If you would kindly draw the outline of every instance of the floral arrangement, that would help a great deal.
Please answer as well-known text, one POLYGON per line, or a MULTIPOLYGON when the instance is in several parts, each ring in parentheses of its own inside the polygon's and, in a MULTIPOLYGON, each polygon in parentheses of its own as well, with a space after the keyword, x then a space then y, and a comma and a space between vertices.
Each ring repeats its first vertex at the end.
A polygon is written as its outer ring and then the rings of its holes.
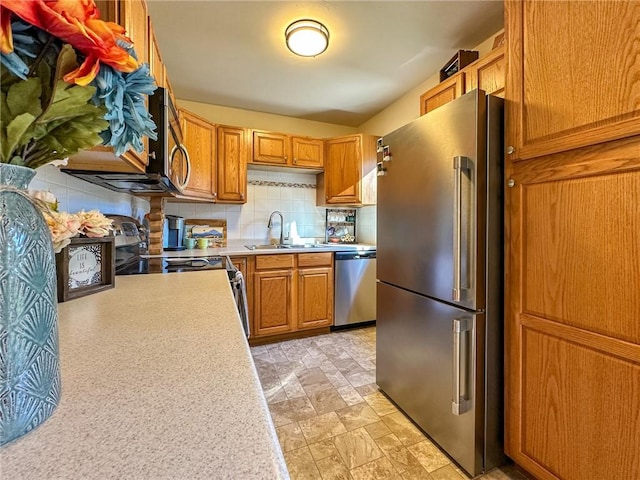
POLYGON ((116 155, 122 155, 130 146, 139 152, 143 150, 142 137, 147 136, 156 139, 155 126, 144 104, 144 95, 150 95, 156 88, 147 64, 139 64, 132 43, 121 26, 101 20, 94 0, 1 0, 0 9, 0 162, 33 168, 65 158, 81 150, 101 144, 114 147, 116 155))
POLYGON ((63 212, 58 212, 58 202, 55 196, 51 193, 47 191, 30 191, 29 194, 36 202, 42 211, 49 228, 53 242, 54 252, 58 253, 69 244, 72 238, 81 235, 94 238, 108 236, 111 230, 113 221, 105 216, 97 210, 93 210, 86 212, 83 210, 74 214, 63 212))

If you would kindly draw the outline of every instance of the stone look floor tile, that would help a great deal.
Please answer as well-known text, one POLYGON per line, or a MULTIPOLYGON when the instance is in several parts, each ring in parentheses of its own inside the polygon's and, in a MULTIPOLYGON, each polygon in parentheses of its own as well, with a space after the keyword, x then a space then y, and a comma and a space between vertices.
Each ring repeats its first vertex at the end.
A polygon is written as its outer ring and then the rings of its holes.
POLYGON ((303 388, 307 395, 323 390, 335 388, 329 380, 324 372, 318 368, 312 368, 300 372, 296 374, 303 388))
POLYGON ((363 370, 344 374, 344 376, 349 382, 352 386, 357 387, 370 384, 375 382, 375 371, 369 370, 363 370))
POLYGON ((365 428, 372 438, 376 439, 392 433, 390 429, 381 421, 365 426, 365 428))
POLYGON ((381 392, 376 392, 369 395, 364 396, 363 398, 371 407, 377 414, 381 416, 388 415, 399 411, 381 392))
POLYGON ((312 418, 299 421, 299 425, 308 444, 314 443, 334 437, 347 431, 335 412, 331 412, 312 418))
POLYGON ((306 441, 298 424, 296 422, 291 424, 276 428, 276 432, 283 452, 285 452, 298 449, 307 446, 306 441))
POLYGON ((355 388, 350 385, 345 385, 337 388, 338 393, 339 393, 345 402, 349 406, 364 402, 364 399, 358 393, 355 388))
POLYGON ((315 392, 308 396, 314 408, 319 415, 322 414, 340 410, 345 408, 347 405, 336 389, 328 389, 315 392))
POLYGON ((313 417, 317 415, 311 403, 307 397, 303 397, 270 404, 269 407, 274 424, 276 427, 296 422, 297 421, 313 417))
POLYGON ((285 460, 290 476, 292 480, 323 480, 312 457, 307 446, 299 449, 290 451, 284 453, 285 460))
POLYGON ((402 480, 433 480, 431 476, 424 468, 420 466, 420 467, 413 468, 402 473, 402 480))
POLYGON ((432 443, 428 440, 423 440, 425 441, 407 447, 408 449, 426 470, 430 473, 449 464, 450 462, 446 456, 432 443))
POLYGON ((271 404, 281 402, 287 400, 288 398, 285 391, 283 387, 279 386, 281 387, 276 387, 268 389, 263 388, 264 393, 268 404, 271 404))
POLYGON ((316 461, 316 465, 321 475, 323 480, 351 480, 351 476, 349 470, 344 463, 339 455, 336 454, 316 461))
POLYGON ((355 390, 363 397, 374 393, 379 391, 377 386, 375 383, 371 383, 371 384, 359 386, 360 387, 355 387, 355 390))
POLYGON ((460 475, 452 465, 447 465, 434 471, 430 472, 431 477, 435 480, 466 480, 466 476, 460 475))
POLYGON ((348 431, 363 427, 370 424, 375 423, 380 421, 380 417, 365 403, 362 403, 344 408, 336 411, 338 416, 348 431))
POLYGON ((369 435, 363 427, 344 434, 334 437, 334 444, 348 468, 351 469, 370 462, 383 456, 383 452, 378 447, 374 440, 369 435))
POLYGON ((351 475, 354 480, 388 480, 398 478, 398 473, 394 468, 389 459, 383 457, 351 470, 351 475))
POLYGON ((316 461, 334 455, 338 455, 338 452, 333 442, 333 439, 330 439, 310 444, 309 448, 313 457, 316 461))
POLYGON ((426 438, 400 411, 381 417, 382 420, 387 426, 398 438, 405 446, 413 445, 422 441, 426 438))

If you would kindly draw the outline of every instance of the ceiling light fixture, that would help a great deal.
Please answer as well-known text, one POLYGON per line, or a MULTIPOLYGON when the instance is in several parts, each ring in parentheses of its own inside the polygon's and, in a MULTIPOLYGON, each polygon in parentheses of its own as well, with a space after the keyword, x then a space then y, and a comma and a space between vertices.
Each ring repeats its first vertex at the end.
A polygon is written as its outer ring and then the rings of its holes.
POLYGON ((327 49, 329 41, 329 31, 322 23, 308 19, 302 19, 292 23, 285 29, 285 36, 287 47, 294 53, 300 56, 313 57, 322 53, 327 49))

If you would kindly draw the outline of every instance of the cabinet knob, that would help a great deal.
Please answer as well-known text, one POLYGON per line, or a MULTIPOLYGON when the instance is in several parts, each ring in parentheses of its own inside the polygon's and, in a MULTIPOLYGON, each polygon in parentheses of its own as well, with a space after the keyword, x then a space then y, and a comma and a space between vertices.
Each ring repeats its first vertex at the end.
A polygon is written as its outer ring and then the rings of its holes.
POLYGON ((284 156, 284 160, 287 161, 288 159, 288 157, 286 156, 284 156))
POLYGON ((511 155, 515 152, 515 148, 512 146, 507 146, 507 150, 506 148, 507 154, 511 155))
POLYGON ((297 164, 297 158, 294 158, 293 160, 293 164, 297 164))
POLYGON ((511 188, 515 186, 516 183, 514 179, 508 179, 507 184, 507 186, 511 188))

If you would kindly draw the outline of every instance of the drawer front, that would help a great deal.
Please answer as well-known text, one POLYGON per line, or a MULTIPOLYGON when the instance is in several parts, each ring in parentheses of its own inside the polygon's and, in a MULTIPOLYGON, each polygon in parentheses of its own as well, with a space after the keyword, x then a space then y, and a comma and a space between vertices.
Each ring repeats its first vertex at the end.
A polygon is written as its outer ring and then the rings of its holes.
POLYGON ((255 266, 256 270, 272 269, 277 268, 294 268, 294 254, 284 254, 282 255, 260 255, 256 256, 256 261, 255 266))
POLYGON ((317 252, 319 253, 298 254, 298 267, 321 266, 329 266, 332 264, 332 260, 333 252, 317 252))

